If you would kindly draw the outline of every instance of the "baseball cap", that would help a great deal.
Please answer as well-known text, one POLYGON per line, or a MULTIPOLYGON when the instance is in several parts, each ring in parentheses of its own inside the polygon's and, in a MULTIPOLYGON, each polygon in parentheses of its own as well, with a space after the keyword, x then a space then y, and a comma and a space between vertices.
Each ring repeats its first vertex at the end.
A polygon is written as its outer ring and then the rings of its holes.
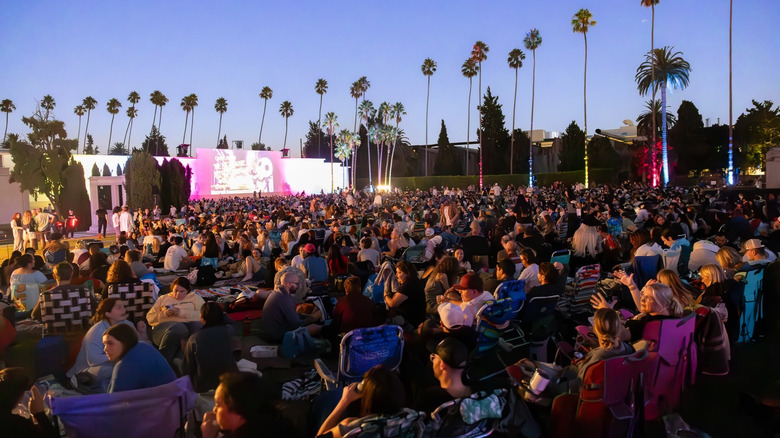
POLYGON ((764 248, 764 246, 760 240, 758 239, 750 239, 745 242, 744 246, 744 250, 743 252, 754 249, 764 248))
POLYGON ((442 325, 448 329, 452 329, 466 324, 467 316, 459 306, 453 303, 446 302, 439 305, 437 309, 442 325))
POLYGON ((477 274, 473 272, 469 272, 462 277, 460 283, 452 286, 453 288, 458 290, 473 289, 480 291, 484 290, 483 289, 483 282, 481 278, 477 274))
POLYGON ((304 246, 305 253, 311 254, 314 253, 316 249, 314 245, 310 243, 309 243, 304 246))
POLYGON ((429 351, 439 356, 444 363, 453 368, 459 369, 463 369, 467 366, 469 354, 468 348, 459 340, 453 337, 447 337, 436 345, 434 347, 429 344, 429 351))
POLYGON ((433 228, 426 228, 425 232, 425 236, 427 237, 431 237, 434 236, 435 233, 433 228))

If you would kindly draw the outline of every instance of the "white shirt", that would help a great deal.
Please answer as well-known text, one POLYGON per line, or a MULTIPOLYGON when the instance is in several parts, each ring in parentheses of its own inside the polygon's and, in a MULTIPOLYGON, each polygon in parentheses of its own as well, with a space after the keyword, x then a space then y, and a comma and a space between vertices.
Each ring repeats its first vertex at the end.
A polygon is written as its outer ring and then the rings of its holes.
POLYGON ((467 318, 466 320, 471 322, 472 327, 475 321, 476 315, 480 308, 485 304, 492 301, 495 301, 494 297, 491 293, 487 291, 483 291, 482 294, 469 301, 460 302, 460 306, 467 318))
POLYGON ((134 228, 131 214, 127 211, 123 211, 119 217, 119 225, 120 231, 129 232, 133 230, 134 228))
POLYGON ((640 256, 648 256, 659 255, 663 256, 664 253, 662 249, 657 243, 654 242, 650 243, 646 243, 639 247, 635 253, 635 257, 640 256))
POLYGON ((119 228, 120 222, 120 214, 118 213, 114 213, 112 216, 112 224, 115 229, 119 228))
POLYGON ((518 278, 525 281, 524 288, 526 293, 535 287, 540 285, 538 278, 538 265, 534 263, 523 269, 518 278))
POLYGON ((178 270, 183 259, 187 257, 188 255, 185 249, 177 245, 172 245, 167 251, 164 260, 164 269, 173 271, 178 270))

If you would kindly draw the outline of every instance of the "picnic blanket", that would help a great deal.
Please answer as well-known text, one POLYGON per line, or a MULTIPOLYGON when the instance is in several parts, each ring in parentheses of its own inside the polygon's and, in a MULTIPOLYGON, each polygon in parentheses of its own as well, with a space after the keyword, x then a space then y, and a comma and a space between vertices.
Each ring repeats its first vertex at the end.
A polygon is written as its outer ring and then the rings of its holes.
POLYGON ((211 300, 228 296, 236 296, 242 293, 252 294, 259 289, 257 286, 247 285, 235 285, 231 286, 224 286, 207 288, 195 289, 192 291, 205 300, 211 300))

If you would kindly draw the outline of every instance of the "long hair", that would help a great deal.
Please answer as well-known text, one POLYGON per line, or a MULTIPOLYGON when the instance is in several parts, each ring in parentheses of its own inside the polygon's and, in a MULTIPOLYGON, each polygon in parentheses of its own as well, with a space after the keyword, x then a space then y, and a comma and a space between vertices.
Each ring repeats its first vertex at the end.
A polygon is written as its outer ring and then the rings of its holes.
POLYGON ((130 265, 124 260, 120 258, 115 261, 110 267, 107 274, 106 283, 125 283, 135 281, 134 272, 130 265))
POLYGON ((138 344, 138 336, 134 328, 126 324, 118 324, 111 327, 105 331, 103 336, 110 335, 122 344, 123 348, 121 354, 117 360, 121 360, 126 354, 130 350, 138 344))
POLYGON ((573 235, 572 244, 574 255, 578 257, 584 257, 588 255, 595 257, 598 252, 598 246, 600 235, 595 227, 582 224, 573 235))
POLYGON ((249 426, 250 430, 261 426, 274 428, 275 424, 269 422, 279 416, 274 393, 256 374, 247 372, 229 372, 222 374, 219 378, 228 410, 241 416, 249 426))
POLYGON ((371 414, 388 415, 392 415, 398 413, 405 404, 405 391, 396 373, 381 365, 376 365, 366 372, 363 377, 363 381, 361 403, 361 416, 366 416, 371 414))
POLYGON ((700 269, 700 273, 702 280, 707 276, 710 280, 710 284, 721 283, 726 281, 726 276, 724 270, 721 266, 714 264, 704 264, 700 269))
POLYGON ((443 256, 440 260, 430 277, 435 279, 435 274, 441 273, 446 275, 450 286, 454 285, 457 278, 458 273, 460 272, 460 267, 459 262, 456 257, 450 256, 443 256))
POLYGON ((728 246, 724 246, 717 251, 716 255, 716 259, 723 269, 736 269, 737 265, 741 263, 742 261, 741 257, 737 250, 733 248, 728 246))
POLYGON ((599 344, 605 348, 614 348, 619 342, 618 337, 621 326, 619 314, 615 310, 606 308, 596 309, 594 316, 593 325, 594 330, 599 333, 599 344))
POLYGON ((682 305, 675 296, 671 288, 663 283, 654 283, 645 286, 645 289, 652 295, 655 302, 665 309, 667 309, 670 316, 677 318, 681 317, 683 313, 683 307, 682 305))
POLYGON ((101 301, 98 305, 94 315, 92 316, 91 321, 92 325, 98 324, 106 319, 105 314, 112 311, 114 306, 119 300, 118 298, 106 298, 101 301))
POLYGON ((674 295, 681 304, 685 307, 689 307, 694 305, 695 301, 693 297, 693 292, 683 284, 678 275, 675 271, 668 269, 662 269, 657 274, 657 280, 662 283, 670 287, 674 295))

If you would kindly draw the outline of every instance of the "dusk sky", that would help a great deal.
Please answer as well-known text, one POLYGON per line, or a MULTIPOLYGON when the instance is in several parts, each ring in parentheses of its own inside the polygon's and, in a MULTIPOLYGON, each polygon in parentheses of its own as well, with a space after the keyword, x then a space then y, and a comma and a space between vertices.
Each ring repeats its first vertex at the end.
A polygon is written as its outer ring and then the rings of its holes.
MULTIPOLYGON (((99 101, 88 126, 101 152, 105 154, 111 117, 104 106, 114 96, 124 103, 114 123, 113 142, 122 140, 127 122, 127 94, 135 89, 141 96, 131 146, 138 147, 151 126, 154 109, 148 94, 159 89, 170 99, 162 115, 162 131, 173 154, 183 135, 185 114, 178 105, 185 94, 197 93, 200 105, 195 109, 194 146, 212 148, 216 145, 219 116, 214 109, 215 99, 225 97, 229 105, 221 126, 229 141, 244 140, 246 148, 258 138, 263 101, 257 96, 263 86, 272 87, 262 141, 276 151, 282 147, 285 121, 278 112, 281 101, 290 100, 295 111, 289 122, 288 147, 298 156, 298 146, 308 129, 308 120, 317 120, 319 99, 313 88, 318 77, 328 80, 322 112, 335 111, 343 128, 353 129, 355 100, 349 96, 350 83, 365 75, 371 84, 366 96, 377 106, 383 101, 404 103, 407 113, 400 125, 412 144, 425 144, 426 79, 419 68, 427 56, 439 64, 431 80, 428 142, 435 145, 442 118, 446 122, 451 142, 466 141, 468 83, 460 68, 477 39, 490 46, 482 77, 483 95, 488 85, 503 105, 507 128, 511 128, 514 71, 507 66, 507 53, 518 47, 527 53, 518 78, 516 126, 527 131, 530 124, 532 56, 523 46, 523 37, 532 28, 539 28, 543 41, 536 54, 536 100, 534 128, 562 132, 572 120, 583 126, 583 35, 571 32, 570 19, 579 8, 589 8, 598 24, 588 32, 588 130, 618 128, 625 119, 635 120, 649 97, 639 97, 633 75, 650 47, 651 10, 640 6, 640 0, 470 1, 224 1, 139 1, 129 2, 4 0, 0 6, 0 99, 12 99, 18 109, 10 116, 8 133, 27 133, 20 117, 32 114, 37 100, 50 93, 56 101, 55 117, 64 120, 70 137, 75 139, 78 121, 73 109, 89 94, 99 101)), ((728 123, 728 0, 663 0, 656 7, 655 47, 674 46, 692 66, 689 88, 669 94, 668 108, 675 113, 682 100, 691 100, 711 123, 728 123)), ((733 74, 734 122, 753 99, 780 102, 780 40, 776 28, 780 7, 778 0, 734 1, 733 74)), ((470 138, 476 142, 477 80, 475 76, 470 138)))

